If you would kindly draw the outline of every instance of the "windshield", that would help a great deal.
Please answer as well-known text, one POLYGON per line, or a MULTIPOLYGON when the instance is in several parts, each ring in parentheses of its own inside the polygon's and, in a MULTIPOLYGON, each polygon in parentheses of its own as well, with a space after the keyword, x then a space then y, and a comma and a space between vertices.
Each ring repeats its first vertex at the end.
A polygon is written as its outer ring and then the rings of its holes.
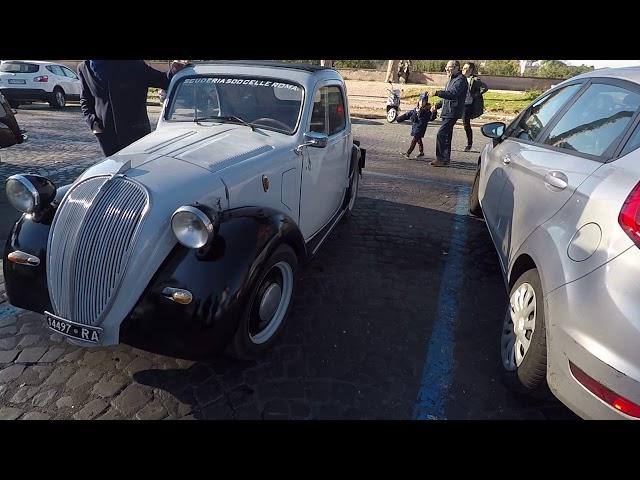
POLYGON ((170 121, 223 121, 236 122, 232 117, 257 127, 278 131, 290 135, 296 131, 302 105, 303 91, 301 86, 282 80, 266 78, 219 76, 201 76, 196 78, 186 78, 179 83, 172 94, 166 119, 170 121))

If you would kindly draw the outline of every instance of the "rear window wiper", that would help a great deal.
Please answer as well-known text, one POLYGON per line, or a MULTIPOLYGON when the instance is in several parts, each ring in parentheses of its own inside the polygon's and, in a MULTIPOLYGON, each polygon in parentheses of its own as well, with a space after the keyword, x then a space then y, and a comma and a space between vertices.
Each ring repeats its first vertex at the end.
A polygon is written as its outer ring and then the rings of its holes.
POLYGON ((239 117, 235 116, 217 116, 209 115, 211 116, 195 117, 192 122, 196 122, 208 120, 214 120, 231 121, 235 122, 240 123, 249 127, 255 132, 255 127, 251 124, 247 122, 239 117))

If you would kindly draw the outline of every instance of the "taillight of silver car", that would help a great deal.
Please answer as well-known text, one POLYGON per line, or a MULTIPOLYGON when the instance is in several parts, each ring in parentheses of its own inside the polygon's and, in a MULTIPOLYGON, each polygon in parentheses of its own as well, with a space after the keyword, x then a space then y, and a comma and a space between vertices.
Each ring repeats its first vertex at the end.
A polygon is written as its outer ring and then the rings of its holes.
POLYGON ((620 225, 630 238, 635 242, 637 246, 640 246, 640 183, 638 183, 631 192, 625 201, 620 212, 618 220, 620 225))
POLYGON ((569 362, 570 371, 576 380, 592 393, 609 405, 619 411, 631 417, 640 418, 640 406, 611 390, 588 375, 582 370, 570 361, 569 362))
POLYGON ((44 75, 46 76, 38 76, 33 78, 33 81, 36 82, 48 82, 48 76, 44 75))

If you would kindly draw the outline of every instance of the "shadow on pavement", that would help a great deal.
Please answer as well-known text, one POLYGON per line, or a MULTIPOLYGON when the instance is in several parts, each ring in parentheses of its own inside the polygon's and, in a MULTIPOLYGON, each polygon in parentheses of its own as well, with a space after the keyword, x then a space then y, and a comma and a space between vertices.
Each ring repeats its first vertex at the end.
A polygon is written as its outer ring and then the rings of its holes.
POLYGON ((81 111, 79 103, 67 103, 65 107, 61 109, 57 109, 51 108, 48 104, 44 103, 33 103, 29 104, 21 104, 16 110, 19 116, 20 110, 31 111, 36 111, 49 110, 53 112, 59 111, 62 112, 77 112, 81 113, 81 111))
MULTIPOLYGON (((192 407, 192 417, 206 419, 411 419, 425 361, 426 349, 438 309, 441 274, 451 248, 452 213, 360 196, 351 222, 341 224, 328 239, 316 258, 302 273, 288 325, 280 341, 258 362, 242 362, 223 357, 195 363, 185 370, 148 370, 137 373, 133 378, 140 383, 165 390, 192 407)), ((469 218, 460 271, 462 281, 451 382, 446 399, 448 419, 494 419, 553 418, 549 412, 563 412, 565 408, 552 402, 541 403, 514 395, 501 383, 499 342, 502 317, 507 301, 496 255, 483 222, 469 218)))
POLYGON ((368 119, 365 119, 356 117, 352 117, 351 119, 351 123, 353 124, 370 125, 383 125, 386 123, 385 122, 368 119))

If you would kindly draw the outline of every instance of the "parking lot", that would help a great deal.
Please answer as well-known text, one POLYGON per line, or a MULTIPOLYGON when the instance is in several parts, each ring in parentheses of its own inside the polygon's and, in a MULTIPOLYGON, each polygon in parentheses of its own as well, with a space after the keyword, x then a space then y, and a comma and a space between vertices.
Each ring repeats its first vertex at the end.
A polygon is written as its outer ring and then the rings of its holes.
MULTIPOLYGON (((500 382, 499 334, 507 300, 494 249, 483 221, 466 216, 467 199, 479 152, 486 140, 475 127, 473 152, 462 152, 466 141, 460 124, 455 128, 451 168, 433 168, 427 162, 434 157, 436 125, 429 125, 425 139, 426 161, 404 159, 400 154, 410 143, 410 124, 353 118, 354 136, 367 151, 367 163, 353 217, 335 230, 302 274, 286 333, 274 349, 259 362, 242 362, 224 358, 199 363, 144 352, 124 345, 86 350, 72 345, 46 328, 41 315, 14 310, 2 297, 3 282, 0 276, 0 418, 103 419, 254 419, 258 418, 327 419, 575 419, 560 403, 535 401, 512 393, 500 382)), ((0 181, 17 172, 32 171, 47 175, 59 185, 69 182, 100 157, 100 150, 76 105, 57 112, 36 104, 22 107, 16 119, 31 135, 27 143, 0 151, 0 181)), ((0 240, 3 246, 18 213, 9 206, 3 192, 0 196, 0 240)), ((156 122, 159 108, 150 107, 151 122, 156 122)))

